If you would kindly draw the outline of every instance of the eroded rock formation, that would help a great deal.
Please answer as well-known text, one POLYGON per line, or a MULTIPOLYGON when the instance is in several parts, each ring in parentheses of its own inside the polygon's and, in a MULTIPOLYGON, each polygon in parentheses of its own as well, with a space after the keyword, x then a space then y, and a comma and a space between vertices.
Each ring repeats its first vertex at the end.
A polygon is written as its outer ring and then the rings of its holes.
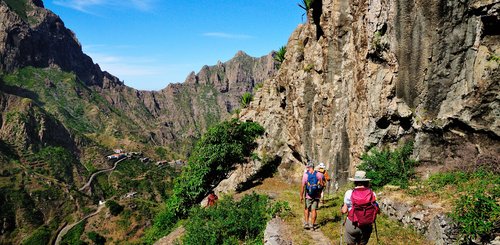
POLYGON ((360 161, 361 154, 375 146, 394 146, 402 140, 415 140, 415 157, 424 165, 450 168, 483 165, 498 166, 500 154, 499 141, 500 130, 499 89, 500 71, 498 57, 500 53, 500 0, 442 1, 374 0, 366 1, 322 0, 309 11, 307 23, 298 26, 289 39, 285 61, 275 78, 266 82, 242 118, 259 122, 267 129, 267 136, 261 143, 260 151, 270 155, 279 155, 283 158, 279 170, 283 176, 300 176, 305 161, 325 162, 340 182, 344 182, 360 161))

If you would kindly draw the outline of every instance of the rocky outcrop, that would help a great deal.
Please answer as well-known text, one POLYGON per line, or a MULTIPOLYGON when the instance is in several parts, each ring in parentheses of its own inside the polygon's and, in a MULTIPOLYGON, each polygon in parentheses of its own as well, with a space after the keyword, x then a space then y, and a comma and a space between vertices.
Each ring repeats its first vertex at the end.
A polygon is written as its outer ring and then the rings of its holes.
POLYGON ((444 212, 443 208, 439 205, 427 202, 422 205, 413 205, 388 198, 380 198, 380 207, 382 212, 392 219, 399 221, 406 227, 412 227, 417 231, 425 235, 428 240, 440 245, 443 244, 454 244, 458 242, 458 229, 452 220, 444 212))
POLYGON ((298 26, 289 39, 285 59, 276 77, 266 82, 256 95, 249 109, 243 112, 242 120, 256 120, 266 128, 267 136, 260 146, 260 151, 269 154, 283 154, 282 163, 279 169, 282 176, 298 180, 305 161, 325 162, 335 177, 342 183, 353 172, 363 153, 375 146, 394 146, 402 140, 415 140, 415 157, 425 166, 436 166, 450 168, 473 168, 478 165, 498 166, 500 154, 498 148, 500 136, 499 97, 499 84, 500 72, 498 58, 500 51, 500 32, 495 26, 500 26, 500 0, 448 1, 433 0, 424 2, 400 0, 354 2, 343 0, 322 0, 309 12, 307 22, 298 26))
POLYGON ((73 72, 86 84, 90 86, 94 85, 104 87, 122 84, 117 78, 101 70, 97 64, 94 64, 91 58, 83 53, 81 46, 73 32, 66 28, 62 20, 56 15, 43 7, 43 3, 40 1, 27 0, 17 5, 23 6, 27 13, 19 13, 20 10, 16 11, 11 9, 5 1, 0 1, 0 67, 3 71, 11 72, 19 68, 28 66, 39 67, 58 67, 64 71, 69 72, 73 72))
POLYGON ((140 125, 144 125, 150 141, 155 144, 171 146, 187 144, 191 145, 207 127, 227 117, 236 109, 240 107, 241 96, 246 92, 252 92, 255 85, 261 83, 275 73, 275 65, 272 53, 259 58, 252 58, 240 50, 232 59, 226 62, 220 62, 213 66, 204 66, 196 75, 193 71, 182 84, 169 84, 166 88, 159 91, 140 91, 124 86, 118 86, 108 89, 103 89, 99 92, 117 108, 126 112, 129 117, 140 125))

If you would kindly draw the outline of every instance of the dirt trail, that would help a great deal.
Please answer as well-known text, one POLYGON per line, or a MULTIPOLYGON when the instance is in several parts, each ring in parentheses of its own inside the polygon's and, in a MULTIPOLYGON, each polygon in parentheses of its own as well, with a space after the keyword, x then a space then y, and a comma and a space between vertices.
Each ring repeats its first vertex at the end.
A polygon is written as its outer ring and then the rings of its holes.
POLYGON ((314 241, 314 244, 321 245, 333 245, 333 243, 325 236, 321 230, 322 229, 317 229, 314 231, 308 231, 307 233, 311 236, 313 241, 314 241))

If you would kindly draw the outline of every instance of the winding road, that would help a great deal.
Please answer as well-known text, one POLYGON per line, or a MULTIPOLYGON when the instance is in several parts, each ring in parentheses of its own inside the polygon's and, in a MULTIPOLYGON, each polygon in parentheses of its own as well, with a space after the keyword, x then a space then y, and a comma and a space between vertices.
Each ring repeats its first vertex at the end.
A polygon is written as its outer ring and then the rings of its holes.
MULTIPOLYGON (((95 212, 84 217, 78 221, 72 224, 65 226, 58 234, 54 244, 59 245, 63 236, 72 228, 77 225, 81 222, 99 213, 105 206, 105 202, 101 204, 100 204, 95 212)), ((91 183, 95 177, 99 174, 112 171, 116 169, 117 165, 122 161, 128 159, 128 157, 125 157, 115 162, 113 167, 109 169, 106 169, 98 171, 91 175, 87 183, 78 190, 82 191, 89 187, 90 187, 91 183)))
POLYGON ((58 234, 54 244, 57 245, 59 245, 61 241, 63 236, 72 228, 85 220, 99 213, 105 206, 105 202, 101 204, 100 204, 95 212, 88 215, 84 217, 78 221, 72 224, 65 226, 58 234))
POLYGON ((114 166, 112 168, 108 169, 101 170, 92 174, 87 183, 78 190, 81 191, 82 191, 89 187, 90 187, 91 183, 95 176, 101 173, 108 172, 112 171, 117 167, 118 163, 124 160, 128 159, 128 157, 125 157, 115 162, 114 166))

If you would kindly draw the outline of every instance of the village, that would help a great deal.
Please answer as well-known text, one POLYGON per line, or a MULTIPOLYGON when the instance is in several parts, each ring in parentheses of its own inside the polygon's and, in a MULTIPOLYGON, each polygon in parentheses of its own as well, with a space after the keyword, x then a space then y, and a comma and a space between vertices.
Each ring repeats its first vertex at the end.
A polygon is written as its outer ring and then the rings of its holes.
POLYGON ((164 160, 154 161, 148 157, 144 157, 142 152, 126 152, 125 150, 121 149, 114 149, 112 154, 107 156, 108 161, 117 161, 124 158, 128 157, 129 158, 139 158, 139 161, 146 164, 152 163, 157 166, 160 167, 164 167, 169 166, 175 169, 175 170, 179 170, 187 163, 185 162, 187 161, 178 159, 179 160, 170 160, 172 161, 164 160))

